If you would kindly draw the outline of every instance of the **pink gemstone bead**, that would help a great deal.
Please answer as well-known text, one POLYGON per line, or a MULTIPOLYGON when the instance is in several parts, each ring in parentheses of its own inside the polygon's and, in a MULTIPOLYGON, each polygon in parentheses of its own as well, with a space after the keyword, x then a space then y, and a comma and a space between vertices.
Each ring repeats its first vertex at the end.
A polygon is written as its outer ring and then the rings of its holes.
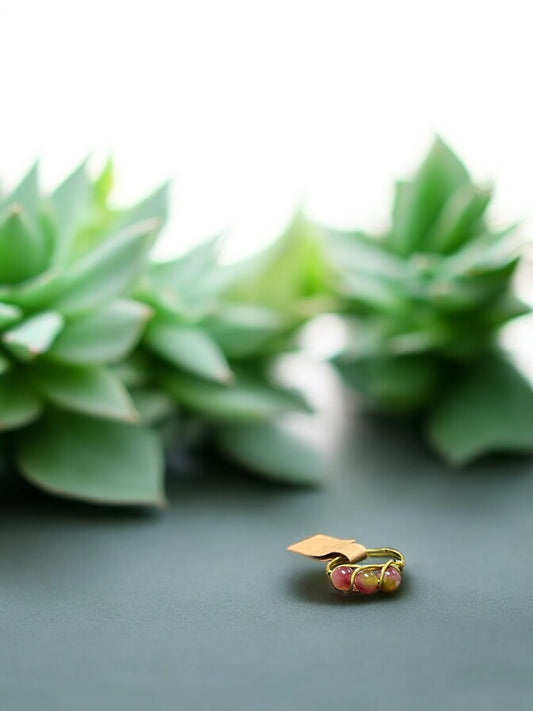
POLYGON ((400 585, 401 581, 401 574, 396 568, 391 566, 385 572, 381 586, 381 590, 386 593, 391 593, 397 590, 400 585))
POLYGON ((334 587, 340 591, 347 592, 351 590, 351 583, 352 569, 346 566, 340 566, 335 568, 331 574, 331 582, 334 587))
POLYGON ((363 594, 373 594, 378 588, 379 582, 379 578, 375 571, 371 570, 360 570, 356 575, 354 581, 354 589, 363 594))

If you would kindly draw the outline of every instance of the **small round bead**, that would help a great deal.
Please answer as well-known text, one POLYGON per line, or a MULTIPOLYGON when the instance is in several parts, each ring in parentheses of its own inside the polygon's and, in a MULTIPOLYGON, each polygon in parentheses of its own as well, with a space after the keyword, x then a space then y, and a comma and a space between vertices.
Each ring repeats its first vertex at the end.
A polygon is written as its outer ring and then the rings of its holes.
POLYGON ((392 566, 387 568, 384 574, 381 587, 381 590, 386 593, 391 593, 397 590, 400 585, 401 581, 401 575, 398 569, 392 566))
POLYGON ((378 588, 379 582, 379 578, 375 571, 362 569, 356 575, 354 581, 354 589, 363 594, 373 594, 378 588))
POLYGON ((340 591, 347 592, 351 590, 351 583, 352 569, 346 566, 339 566, 332 571, 331 576, 331 582, 334 587, 340 591))

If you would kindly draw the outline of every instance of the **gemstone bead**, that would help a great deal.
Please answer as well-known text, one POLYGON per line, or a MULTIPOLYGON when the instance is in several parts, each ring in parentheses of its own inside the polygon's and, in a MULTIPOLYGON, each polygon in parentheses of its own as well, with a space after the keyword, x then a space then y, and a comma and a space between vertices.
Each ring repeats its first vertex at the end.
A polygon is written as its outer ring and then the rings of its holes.
POLYGON ((374 570, 362 569, 356 575, 354 581, 354 589, 363 594, 372 594, 377 590, 379 583, 379 578, 374 570))
POLYGON ((386 593, 391 593, 397 590, 400 585, 401 581, 401 575, 398 569, 391 566, 385 571, 382 582, 381 590, 386 593))
POLYGON ((340 591, 347 592, 351 590, 351 583, 352 569, 346 566, 339 566, 334 569, 331 574, 331 582, 334 587, 340 591))

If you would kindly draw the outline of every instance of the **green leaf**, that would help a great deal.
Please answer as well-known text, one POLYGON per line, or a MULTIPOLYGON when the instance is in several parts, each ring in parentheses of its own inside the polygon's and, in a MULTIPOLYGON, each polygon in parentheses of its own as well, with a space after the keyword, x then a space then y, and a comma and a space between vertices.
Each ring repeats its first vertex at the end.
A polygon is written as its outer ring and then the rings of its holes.
POLYGON ((502 297, 486 307, 487 308, 481 316, 479 320, 482 325, 490 327, 499 326, 513 319, 530 314, 532 310, 530 306, 514 296, 512 293, 505 293, 502 297))
POLYGON ((100 174, 94 182, 93 185, 93 191, 95 203, 102 209, 107 209, 108 200, 114 185, 114 166, 112 158, 109 156, 100 174))
POLYGON ((132 398, 136 409, 139 414, 140 420, 143 424, 151 425, 155 425, 171 416, 176 410, 175 403, 169 398, 167 394, 160 390, 145 388, 132 390, 132 398))
POLYGON ((337 285, 337 289, 345 298, 351 302, 351 309, 357 313, 376 312, 385 311, 393 314, 405 311, 406 305, 405 300, 406 292, 389 280, 377 278, 371 275, 364 274, 347 273, 340 275, 337 285))
POLYGON ((406 261, 386 250, 381 242, 363 233, 358 232, 354 233, 333 231, 329 230, 327 234, 328 253, 340 271, 370 276, 373 278, 387 280, 397 284, 403 283, 407 276, 406 261))
POLYGON ((122 383, 130 390, 134 388, 143 387, 154 382, 154 366, 153 359, 145 349, 137 349, 125 360, 120 362, 112 367, 112 371, 117 375, 122 383))
POLYGON ((164 504, 163 481, 163 462, 159 445, 153 433, 142 427, 106 421, 69 413, 50 412, 38 422, 16 436, 16 458, 23 476, 39 488, 51 493, 85 501, 116 505, 153 505, 160 506, 164 504))
POLYGON ((52 299, 53 306, 67 315, 73 315, 91 310, 127 293, 141 274, 146 262, 148 252, 152 244, 158 222, 151 220, 136 225, 103 242, 73 265, 62 278, 59 295, 52 299))
POLYGON ((91 195, 91 185, 86 168, 86 160, 55 190, 51 197, 55 220, 57 240, 54 258, 54 264, 67 262, 70 256, 73 242, 75 237, 76 229, 85 217, 88 211, 91 195))
POLYGON ((144 305, 130 300, 118 300, 101 310, 73 321, 67 325, 49 352, 49 356, 55 360, 78 365, 89 365, 115 362, 125 357, 137 343, 146 322, 150 315, 150 309, 144 305))
MULTIPOLYGON (((447 278, 437 279, 432 283, 427 296, 428 302, 441 312, 464 313, 468 310, 478 310, 482 308, 489 308, 495 299, 499 299, 508 287, 508 278, 506 277, 502 280, 501 276, 496 274, 471 278, 460 277, 452 279, 447 278)), ((511 274, 516 265, 510 266, 511 274)))
POLYGON ((442 254, 449 254, 460 248, 472 238, 474 226, 476 227, 489 204, 491 197, 491 190, 479 190, 470 184, 466 184, 457 190, 450 198, 444 206, 436 221, 424 239, 423 248, 432 251, 442 254))
POLYGON ((11 369, 11 361, 6 358, 2 355, 0 353, 0 375, 2 375, 11 369))
POLYGON ((47 351, 62 328, 64 323, 61 314, 54 312, 44 312, 25 320, 21 324, 10 330, 3 333, 1 337, 2 344, 19 359, 28 361, 47 351))
POLYGON ((40 272, 49 269, 53 261, 57 237, 56 232, 55 217, 53 214, 53 208, 50 202, 43 201, 41 205, 41 209, 37 224, 40 232, 43 249, 43 266, 40 272))
POLYGON ((179 403, 214 420, 239 421, 253 420, 258 421, 271 419, 281 414, 292 411, 302 411, 308 409, 300 396, 294 392, 275 388, 262 382, 243 377, 234 384, 225 386, 183 374, 177 373, 161 374, 161 385, 179 403))
POLYGON ((37 220, 39 209, 39 167, 37 161, 31 168, 11 194, 5 201, 5 205, 9 207, 15 205, 20 205, 31 220, 35 222, 37 220))
POLYGON ((260 423, 243 423, 220 426, 216 429, 215 436, 216 442, 222 451, 245 467, 249 468, 252 473, 258 473, 277 481, 301 485, 313 485, 323 482, 326 478, 326 465, 323 454, 309 437, 305 437, 297 428, 293 427, 287 422, 262 422, 260 423))
POLYGON ((516 234, 517 225, 512 225, 497 232, 493 232, 486 230, 477 235, 459 250, 442 261, 441 265, 443 276, 455 277, 464 276, 477 276, 498 275, 507 278, 516 264, 522 245, 516 234))
POLYGON ((351 309, 360 312, 384 311, 397 312, 405 308, 406 285, 411 278, 406 261, 386 250, 381 242, 362 233, 349 233, 329 230, 327 234, 327 251, 337 271, 335 286, 338 292, 351 301, 351 309))
POLYGON ((383 411, 393 414, 417 412, 431 399, 439 382, 439 370, 436 360, 416 355, 389 356, 362 358, 354 361, 338 359, 336 365, 346 383, 361 393, 368 402, 383 411))
POLYGON ((367 362, 367 359, 404 355, 428 352, 448 342, 450 335, 447 329, 436 320, 417 329, 411 326, 411 330, 401 330, 399 321, 394 324, 395 328, 391 328, 392 324, 382 319, 372 318, 343 316, 338 318, 345 334, 340 359, 346 362, 346 370, 351 368, 350 362, 355 360, 355 369, 359 361, 367 362))
POLYGON ((117 376, 105 368, 101 367, 86 368, 48 363, 41 363, 34 377, 37 385, 44 398, 50 402, 62 408, 102 418, 122 420, 132 422, 136 421, 137 415, 132 402, 126 390, 117 376))
POLYGON ((125 211, 119 219, 118 226, 123 229, 128 227, 132 227, 139 223, 149 221, 153 221, 158 231, 168 220, 168 212, 169 194, 170 183, 167 182, 161 186, 150 195, 139 203, 131 208, 125 211))
POLYGON ((390 242, 396 242, 400 240, 400 235, 402 235, 408 222, 411 208, 412 196, 413 189, 411 183, 404 180, 399 180, 395 182, 394 198, 391 217, 393 235, 392 240, 389 238, 388 243, 389 249, 391 246, 390 242))
POLYGON ((53 299, 57 297, 60 291, 61 283, 61 272, 49 270, 25 282, 21 285, 10 288, 8 293, 3 293, 3 298, 13 304, 25 310, 35 311, 48 308, 53 299))
POLYGON ((215 315, 203 320, 202 325, 219 345, 225 355, 230 358, 241 358, 251 356, 255 354, 262 355, 268 348, 268 343, 283 331, 284 321, 280 314, 270 309, 254 305, 233 303, 220 306, 215 315))
POLYGON ((389 243, 394 252, 404 255, 409 254, 419 248, 422 244, 426 234, 438 217, 445 203, 456 189, 470 182, 469 176, 464 166, 455 154, 440 138, 436 138, 435 142, 412 182, 397 185, 397 196, 393 216, 394 220, 389 243))
POLYGON ((221 239, 221 235, 216 238, 209 240, 175 259, 162 262, 157 262, 150 265, 142 299, 157 307, 158 311, 189 316, 193 321, 210 311, 220 297, 234 281, 235 265, 221 266, 217 260, 221 239))
POLYGON ((22 311, 15 306, 7 304, 0 302, 0 328, 4 328, 7 326, 20 319, 22 315, 22 311))
POLYGON ((10 209, 4 222, 0 226, 0 283, 15 284, 26 280, 36 275, 43 269, 46 256, 46 246, 44 238, 39 232, 35 224, 29 220, 26 214, 19 205, 15 204, 10 209))
POLYGON ((217 236, 200 244, 186 253, 174 259, 161 262, 155 262, 150 265, 149 270, 150 281, 159 287, 171 287, 179 291, 191 289, 196 289, 198 282, 204 280, 206 275, 214 269, 217 264, 217 259, 221 238, 217 236))
POLYGON ((205 331, 197 327, 177 324, 164 319, 157 318, 149 323, 146 333, 145 340, 149 348, 169 362, 176 366, 196 375, 220 382, 227 382, 231 379, 232 374, 224 355, 217 344, 213 341, 205 331))
POLYGON ((26 425, 38 418, 42 410, 41 398, 33 391, 21 373, 15 372, 10 372, 0 377, 0 430, 5 430, 18 428, 26 425))
POLYGON ((493 356, 472 366, 447 387, 443 397, 435 406, 428 420, 427 433, 430 441, 440 454, 451 464, 462 465, 488 452, 527 452, 533 450, 533 387, 503 356, 493 356))
POLYGON ((322 236, 318 227, 307 219, 302 213, 298 212, 281 237, 263 253, 241 264, 236 273, 237 277, 229 295, 236 300, 268 307, 284 311, 287 316, 291 314, 298 316, 300 310, 299 305, 303 299, 315 297, 324 293, 329 270, 323 253, 322 236))

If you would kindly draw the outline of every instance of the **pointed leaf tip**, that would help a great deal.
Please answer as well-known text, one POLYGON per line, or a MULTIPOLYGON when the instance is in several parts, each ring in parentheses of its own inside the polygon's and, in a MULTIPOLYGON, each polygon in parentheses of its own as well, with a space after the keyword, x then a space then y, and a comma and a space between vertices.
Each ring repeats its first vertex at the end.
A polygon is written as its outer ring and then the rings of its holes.
POLYGON ((160 319, 154 319, 148 326, 146 334, 146 342, 158 355, 179 368, 204 378, 222 383, 228 383, 232 381, 233 375, 223 352, 219 347, 202 328, 174 323, 160 319))
POLYGON ((16 458, 22 473, 31 483, 46 491, 63 496, 90 502, 114 505, 145 505, 161 507, 165 505, 163 486, 164 467, 162 453, 156 436, 146 428, 127 424, 102 420, 71 413, 53 412, 47 413, 41 420, 18 434, 16 438, 16 458))
POLYGON ((22 360, 31 360, 48 350, 63 327, 64 321, 62 315, 56 312, 51 311, 39 314, 24 321, 19 325, 12 329, 4 332, 1 339, 4 346, 18 358, 22 360))

